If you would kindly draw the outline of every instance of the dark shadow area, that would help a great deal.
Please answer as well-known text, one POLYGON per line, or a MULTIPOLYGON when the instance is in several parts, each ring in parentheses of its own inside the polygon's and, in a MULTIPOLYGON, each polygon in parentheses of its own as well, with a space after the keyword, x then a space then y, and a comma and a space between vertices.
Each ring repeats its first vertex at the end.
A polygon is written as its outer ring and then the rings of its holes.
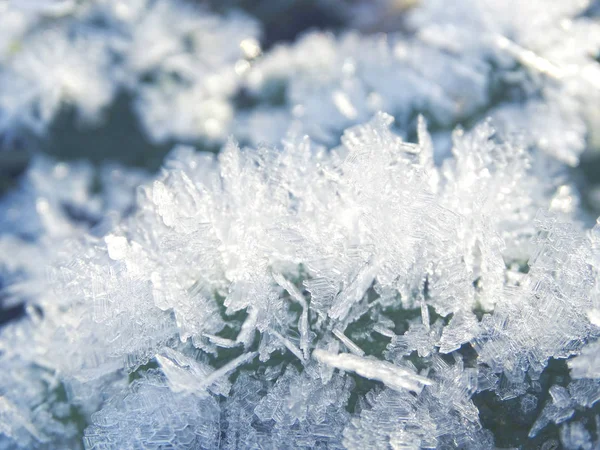
POLYGON ((29 162, 30 156, 28 152, 24 150, 4 151, 0 145, 0 196, 15 186, 19 178, 24 172, 29 162))
POLYGON ((578 190, 584 212, 587 213, 588 217, 583 217, 587 227, 593 227, 596 219, 600 214, 600 204, 599 200, 600 188, 600 153, 597 151, 588 151, 582 155, 578 166, 574 168, 570 169, 570 178, 574 183, 578 190))
MULTIPOLYGON (((0 327, 7 323, 11 322, 11 321, 19 319, 23 317, 25 313, 25 304, 21 304, 16 306, 4 309, 5 308, 0 309, 0 327)), ((1 308, 1 302, 0 307, 1 308)))
POLYGON ((160 166, 164 157, 172 147, 172 143, 157 145, 149 142, 131 108, 131 99, 126 95, 120 95, 105 113, 102 123, 90 125, 79 123, 73 110, 63 111, 50 127, 47 139, 40 143, 43 152, 59 160, 65 160, 86 159, 96 164, 113 161, 129 166, 145 168, 155 172, 160 166))
MULTIPOLYGON (((211 0, 211 8, 218 12, 223 13, 238 7, 261 22, 264 31, 262 41, 263 47, 266 51, 276 43, 291 42, 304 32, 311 29, 338 31, 344 24, 340 15, 335 13, 334 9, 323 2, 312 0, 299 1, 293 0, 279 0, 275 2, 267 2, 259 0, 211 0)), ((196 2, 202 4, 202 0, 196 2)))

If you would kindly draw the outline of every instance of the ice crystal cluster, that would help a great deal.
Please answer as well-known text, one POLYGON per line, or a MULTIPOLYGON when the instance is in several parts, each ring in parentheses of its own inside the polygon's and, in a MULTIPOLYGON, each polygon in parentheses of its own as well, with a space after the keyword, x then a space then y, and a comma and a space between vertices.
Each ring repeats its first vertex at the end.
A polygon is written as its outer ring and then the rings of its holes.
MULTIPOLYGON (((0 196, 0 308, 24 313, 0 326, 0 449, 113 449, 448 448, 489 449, 497 447, 591 449, 600 447, 600 229, 581 200, 576 172, 582 154, 600 148, 600 5, 589 0, 315 1, 312 7, 337 9, 344 26, 334 32, 308 31, 291 41, 261 45, 264 18, 242 2, 198 4, 176 0, 0 0, 0 156, 26 151, 17 145, 35 136, 42 151, 57 118, 67 110, 89 126, 99 128, 116 98, 126 98, 148 143, 173 145, 158 174, 113 163, 65 162, 35 152, 17 184, 0 196)), ((118 151, 128 152, 126 135, 118 151)))

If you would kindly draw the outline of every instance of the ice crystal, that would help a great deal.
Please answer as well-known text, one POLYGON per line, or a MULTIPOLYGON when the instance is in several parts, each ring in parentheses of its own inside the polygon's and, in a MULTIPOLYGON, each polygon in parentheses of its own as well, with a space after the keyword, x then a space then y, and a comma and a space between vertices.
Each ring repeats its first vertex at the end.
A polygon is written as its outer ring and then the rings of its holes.
POLYGON ((337 33, 311 31, 290 42, 262 48, 260 22, 236 10, 221 15, 182 1, 150 0, 29 1, 0 3, 0 138, 16 144, 29 132, 50 140, 55 119, 69 107, 81 119, 98 124, 117 96, 129 98, 149 142, 177 142, 155 176, 113 163, 57 162, 36 154, 15 187, 0 197, 0 307, 21 310, 21 317, 0 327, 0 448, 456 448, 489 449, 503 442, 486 411, 485 401, 512 408, 521 429, 516 445, 526 446, 553 432, 565 448, 596 448, 600 419, 590 420, 600 397, 600 223, 586 231, 587 217, 569 166, 576 166, 584 149, 593 147, 597 114, 600 31, 592 4, 576 0, 558 4, 461 0, 452 8, 437 0, 414 2, 343 2, 347 11, 370 11, 360 20, 345 16, 347 29, 337 33), (564 375, 552 376, 553 364, 566 359, 564 375), (375 26, 391 31, 385 35, 362 34, 375 26))
MULTIPOLYGON (((345 131, 341 146, 328 152, 304 139, 290 139, 283 148, 241 149, 231 141, 217 158, 180 146, 166 162, 162 176, 139 191, 136 211, 102 237, 87 238, 59 261, 51 274, 56 300, 51 296, 40 302, 45 314, 33 333, 46 343, 44 361, 62 374, 64 383, 112 383, 114 373, 137 373, 141 367, 157 360, 165 382, 135 381, 123 405, 116 397, 102 412, 132 410, 131 422, 91 415, 94 426, 85 433, 88 448, 120 440, 105 433, 129 433, 132 440, 154 445, 216 438, 190 428, 181 438, 175 421, 147 428, 135 418, 145 395, 167 396, 165 403, 182 402, 182 408, 205 408, 191 398, 228 394, 228 389, 210 390, 213 383, 251 363, 258 350, 260 365, 269 363, 275 352, 289 352, 312 382, 325 387, 337 380, 336 370, 381 382, 385 388, 344 434, 345 446, 360 447, 363 434, 377 425, 371 417, 384 397, 409 415, 382 434, 383 442, 403 442, 423 446, 447 442, 483 448, 480 422, 470 397, 478 388, 478 368, 465 368, 460 357, 450 366, 439 356, 471 343, 479 354, 478 363, 517 381, 526 373, 535 378, 550 357, 564 357, 578 350, 577 343, 593 334, 585 319, 594 287, 595 268, 589 243, 579 227, 562 225, 557 217, 570 218, 570 208, 540 216, 536 209, 550 210, 565 187, 531 175, 530 159, 517 144, 497 143, 489 123, 454 135, 454 157, 439 168, 433 164, 433 149, 423 121, 419 129, 419 143, 408 143, 390 131, 391 117, 380 113, 370 122, 345 131), (345 334, 363 319, 392 338, 386 362, 361 349, 365 331, 345 334), (219 355, 226 348, 251 351, 217 370, 173 351, 188 342, 207 354, 219 355), (398 311, 419 308, 422 324, 401 337, 389 327, 398 311), (428 369, 418 375, 405 356, 417 349, 428 369), (528 260, 529 271, 507 285, 512 265, 528 260), (491 313, 478 320, 475 313, 479 308, 491 313), (429 308, 442 318, 432 325, 429 308), (547 330, 560 315, 562 326, 547 330), (103 420, 116 420, 121 428, 106 425, 103 420), (535 327, 522 325, 536 315, 535 327), (526 189, 547 195, 527 196, 526 189), (569 298, 569 309, 560 307, 569 298)), ((314 419, 304 418, 293 404, 313 388, 291 388, 285 377, 264 388, 267 396, 288 402, 268 414, 261 400, 253 411, 261 421, 275 420, 275 425, 263 431, 273 438, 296 421, 306 427, 314 419)), ((210 421, 218 412, 218 404, 206 399, 210 413, 189 412, 199 426, 216 432, 210 421)), ((14 347, 19 338, 8 327, 3 334, 14 347)), ((298 370, 289 366, 284 372, 295 379, 298 370)), ((306 444, 316 442, 309 426, 306 444)), ((514 395, 492 385, 502 396, 514 395)))

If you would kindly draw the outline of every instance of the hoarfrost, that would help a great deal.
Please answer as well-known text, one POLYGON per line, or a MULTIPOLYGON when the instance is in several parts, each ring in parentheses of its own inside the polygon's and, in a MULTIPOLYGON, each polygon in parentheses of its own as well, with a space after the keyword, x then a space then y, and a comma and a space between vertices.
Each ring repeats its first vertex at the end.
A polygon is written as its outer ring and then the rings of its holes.
POLYGON ((149 140, 225 144, 217 155, 178 144, 156 176, 111 165, 100 169, 101 193, 94 192, 95 169, 84 163, 58 163, 36 156, 17 188, 0 198, 0 297, 3 307, 23 307, 23 318, 0 328, 0 447, 5 448, 445 448, 489 449, 497 443, 473 400, 486 391, 500 402, 514 401, 522 415, 531 418, 531 439, 552 424, 566 448, 594 448, 594 437, 578 414, 599 402, 599 225, 586 232, 577 190, 564 165, 576 165, 599 118, 592 107, 598 99, 599 25, 586 12, 587 2, 569 1, 558 4, 461 0, 453 10, 439 0, 425 0, 406 12, 403 31, 380 35, 312 33, 262 53, 257 22, 239 13, 223 16, 179 2, 98 0, 85 2, 11 2, 0 17, 0 136, 12 140, 25 129, 43 135, 67 103, 85 120, 97 120, 121 89, 129 92, 149 140), (549 384, 549 396, 540 388, 548 362, 567 358, 571 376, 549 384), (498 105, 494 92, 503 83, 517 91, 498 105))
MULTIPOLYGON (((137 210, 122 220, 101 238, 83 240, 58 262, 49 276, 61 308, 47 301, 35 335, 47 340, 44 361, 61 374, 67 386, 91 383, 114 385, 113 373, 143 373, 141 378, 103 406, 101 417, 128 414, 116 429, 93 414, 84 442, 89 447, 108 445, 124 432, 133 441, 158 446, 176 442, 214 446, 219 406, 210 398, 235 396, 246 389, 241 382, 253 374, 243 367, 258 364, 260 392, 256 408, 243 413, 264 422, 252 432, 281 446, 283 433, 297 422, 299 446, 311 446, 323 440, 339 446, 357 447, 378 424, 368 422, 379 414, 391 415, 385 404, 391 402, 404 412, 379 438, 383 442, 417 446, 460 445, 483 449, 492 437, 482 429, 471 397, 478 389, 493 389, 510 399, 503 384, 479 385, 484 365, 514 381, 523 373, 539 374, 549 358, 573 355, 594 332, 586 318, 595 292, 594 248, 578 223, 565 225, 571 210, 539 215, 537 209, 549 210, 563 185, 540 177, 530 177, 530 159, 517 144, 496 142, 490 123, 454 135, 454 157, 440 167, 432 164, 431 142, 423 122, 417 144, 407 143, 390 131, 391 117, 380 113, 370 122, 345 131, 341 146, 327 152, 304 139, 287 141, 283 149, 241 149, 232 141, 217 158, 178 148, 168 160, 161 176, 138 191, 137 210), (348 402, 350 373, 378 381, 399 393, 374 388, 370 403, 355 405, 357 416, 344 415, 334 420, 324 411, 338 411, 348 402), (191 429, 169 412, 166 423, 148 428, 140 417, 163 417, 160 408, 142 409, 152 394, 183 407, 197 423, 191 429), (364 321, 392 339, 383 357, 366 357, 369 337, 357 327, 364 321), (407 333, 399 336, 392 331, 399 310, 419 310, 407 333), (326 388, 335 383, 335 399, 319 408, 309 392, 326 388), (479 353, 476 368, 466 368, 456 350, 469 344, 479 353), (228 349, 237 351, 248 350, 217 368, 206 358, 228 349), (292 352, 297 365, 271 366, 270 361, 278 353, 292 352), (527 259, 530 271, 515 278, 505 261, 518 262, 527 259), (426 372, 418 373, 405 356, 417 349, 426 372), (338 432, 321 434, 331 420, 338 432), (444 362, 441 353, 452 353, 455 363, 444 362), (144 367, 157 363, 146 377, 144 367), (474 314, 483 307, 482 321, 474 314), (226 379, 237 373, 232 386, 226 379), (531 185, 534 197, 524 192, 531 185), (339 353, 342 345, 352 353, 339 353)), ((550 409, 546 409, 531 434, 549 420, 561 424, 571 411, 557 386, 550 409)))

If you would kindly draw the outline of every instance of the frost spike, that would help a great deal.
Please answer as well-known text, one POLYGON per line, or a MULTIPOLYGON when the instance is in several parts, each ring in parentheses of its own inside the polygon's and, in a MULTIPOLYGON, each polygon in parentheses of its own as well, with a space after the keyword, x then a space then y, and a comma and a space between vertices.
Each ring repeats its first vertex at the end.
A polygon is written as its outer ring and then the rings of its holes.
POLYGON ((362 357, 346 353, 336 354, 320 349, 315 349, 312 355, 318 361, 341 370, 353 372, 363 377, 375 380, 380 381, 390 388, 398 391, 407 390, 418 393, 422 390, 423 385, 431 385, 432 381, 409 370, 399 367, 388 362, 371 359, 366 357, 362 357))

